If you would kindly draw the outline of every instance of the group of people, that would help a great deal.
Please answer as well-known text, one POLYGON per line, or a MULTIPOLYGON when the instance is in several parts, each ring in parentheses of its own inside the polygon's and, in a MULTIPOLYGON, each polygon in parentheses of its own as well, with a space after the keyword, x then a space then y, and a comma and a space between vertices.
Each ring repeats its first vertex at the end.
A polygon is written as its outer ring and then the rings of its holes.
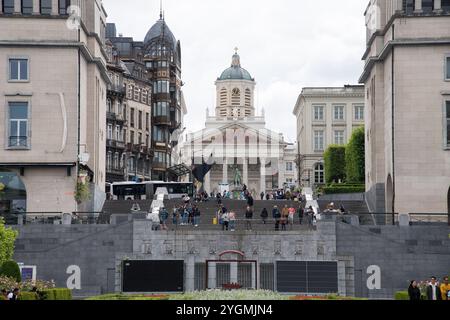
POLYGON ((303 196, 299 193, 295 193, 288 191, 283 190, 285 189, 278 189, 278 190, 263 192, 260 193, 260 199, 263 200, 290 200, 299 199, 303 196))
MULTIPOLYGON (((282 208, 279 208, 276 204, 272 209, 271 216, 275 226, 276 231, 280 230, 280 226, 282 231, 287 231, 288 225, 292 231, 295 221, 295 217, 298 217, 299 224, 303 225, 303 224, 311 226, 316 222, 316 216, 312 206, 306 207, 305 206, 304 202, 300 202, 300 204, 296 209, 295 207, 286 205, 282 208)), ((220 202, 218 202, 218 209, 215 220, 222 226, 222 230, 226 230, 235 231, 236 227, 237 215, 235 211, 230 211, 220 202)), ((246 192, 247 205, 246 207, 244 216, 245 220, 245 227, 247 231, 252 231, 252 224, 254 217, 254 199, 250 193, 246 192)), ((269 221, 269 212, 267 208, 263 208, 260 215, 263 224, 267 225, 269 221)))
MULTIPOLYGON (((443 281, 440 285, 435 276, 431 277, 431 281, 427 284, 425 293, 428 300, 450 300, 450 285, 448 280, 448 276, 443 277, 443 281)), ((408 289, 408 292, 410 300, 422 300, 422 293, 418 283, 414 280, 412 280, 408 289)))
POLYGON ((6 300, 13 301, 18 300, 19 294, 19 289, 17 288, 12 289, 14 290, 8 291, 6 289, 2 289, 2 293, 1 296, 2 300, 6 300))

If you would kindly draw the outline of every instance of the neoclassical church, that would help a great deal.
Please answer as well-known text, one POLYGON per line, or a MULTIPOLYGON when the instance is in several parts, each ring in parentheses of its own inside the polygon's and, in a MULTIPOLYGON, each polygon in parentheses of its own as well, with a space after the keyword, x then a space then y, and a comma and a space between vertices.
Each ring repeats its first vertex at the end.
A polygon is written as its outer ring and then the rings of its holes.
POLYGON ((255 108, 255 80, 248 71, 242 68, 240 58, 236 50, 232 58, 231 66, 225 70, 215 82, 217 99, 214 115, 210 115, 209 109, 206 110, 206 119, 205 128, 197 132, 188 134, 183 146, 182 156, 186 164, 202 164, 203 161, 213 166, 204 179, 203 187, 208 193, 238 190, 245 184, 252 193, 256 196, 263 192, 298 183, 295 164, 296 153, 293 145, 284 141, 283 135, 266 128, 265 113, 263 109, 258 115, 255 108))

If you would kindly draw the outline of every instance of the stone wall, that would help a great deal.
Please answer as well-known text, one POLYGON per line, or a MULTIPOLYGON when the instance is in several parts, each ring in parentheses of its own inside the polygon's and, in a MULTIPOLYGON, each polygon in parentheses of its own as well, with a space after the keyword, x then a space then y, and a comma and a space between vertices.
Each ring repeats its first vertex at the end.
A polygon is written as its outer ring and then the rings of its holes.
MULTIPOLYGON (((343 295, 376 298, 392 298, 395 291, 405 290, 410 279, 424 280, 434 275, 440 278, 450 272, 450 228, 446 226, 419 226, 407 227, 385 226, 360 226, 330 221, 319 221, 316 230, 308 230, 281 232, 268 231, 260 232, 231 232, 190 230, 186 231, 152 231, 150 222, 144 220, 116 219, 118 225, 27 225, 15 227, 19 232, 14 259, 27 265, 37 265, 37 278, 47 280, 54 279, 58 288, 73 284, 73 268, 68 270, 72 265, 80 268, 80 288, 74 290, 74 296, 84 296, 121 291, 121 261, 126 260, 185 260, 185 288, 188 292, 199 287, 200 280, 195 276, 199 266, 207 260, 217 260, 221 252, 228 250, 244 251, 246 260, 257 260, 260 275, 261 266, 275 265, 277 261, 338 261, 338 292, 343 295), (377 267, 379 267, 381 281, 379 288, 368 289, 367 283, 377 287, 377 267)), ((262 285, 258 276, 258 286, 262 285)))
POLYGON ((381 298, 392 298, 396 291, 406 290, 409 285, 409 280, 427 280, 433 275, 441 279, 445 275, 450 274, 450 228, 446 226, 417 226, 409 227, 387 226, 380 227, 360 226, 354 226, 346 224, 338 223, 336 236, 337 240, 337 254, 354 258, 355 294, 360 297, 381 298), (367 270, 371 266, 379 266, 381 276, 381 289, 368 290, 367 281, 373 271, 367 270))
POLYGON ((80 270, 81 289, 73 292, 74 296, 82 296, 100 294, 114 291, 115 254, 119 251, 132 252, 132 225, 129 221, 119 225, 28 225, 17 227, 19 234, 16 244, 14 259, 18 262, 22 262, 26 265, 37 265, 37 279, 51 280, 53 279, 58 287, 66 287, 68 278, 73 274, 66 272, 70 266, 78 266, 80 270))

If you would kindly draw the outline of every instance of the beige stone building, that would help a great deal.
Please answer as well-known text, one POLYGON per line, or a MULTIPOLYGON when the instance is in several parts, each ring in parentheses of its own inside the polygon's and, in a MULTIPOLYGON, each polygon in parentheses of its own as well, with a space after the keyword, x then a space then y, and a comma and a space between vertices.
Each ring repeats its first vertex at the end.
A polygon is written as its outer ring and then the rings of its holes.
POLYGON ((364 54, 365 66, 360 82, 365 84, 367 109, 366 126, 366 165, 367 201, 372 211, 408 213, 448 213, 450 202, 450 18, 450 0, 421 1, 417 0, 401 1, 371 0, 366 11, 367 49, 364 54))
POLYGON ((100 0, 72 1, 73 7, 68 8, 70 2, 50 0, 14 1, 3 0, 0 13, 0 145, 0 213, 35 212, 39 213, 60 212, 71 212, 79 210, 99 210, 103 204, 105 183, 106 113, 106 95, 108 79, 103 45, 106 14, 100 0), (91 190, 93 195, 90 202, 80 207, 74 199, 79 169, 85 170, 91 178, 91 190), (73 17, 80 16, 79 24, 73 17))
POLYGON ((297 121, 297 132, 298 154, 297 162, 298 166, 299 179, 303 185, 308 187, 325 184, 325 176, 323 154, 327 147, 332 144, 343 145, 347 144, 351 136, 354 129, 364 125, 364 117, 365 113, 364 100, 364 87, 357 85, 347 85, 343 87, 303 88, 295 106, 294 111, 297 121))
POLYGON ((188 134, 182 149, 182 158, 184 163, 198 165, 209 160, 212 165, 211 171, 206 175, 203 186, 208 193, 213 192, 234 191, 241 190, 244 183, 253 195, 259 197, 260 192, 266 192, 280 188, 284 188, 286 184, 295 184, 296 171, 295 164, 295 148, 289 143, 285 141, 283 135, 266 128, 265 113, 257 114, 254 100, 255 80, 246 69, 241 66, 240 57, 237 52, 233 55, 231 66, 222 72, 215 82, 216 87, 217 101, 214 115, 210 115, 207 109, 205 128, 197 132, 188 134))

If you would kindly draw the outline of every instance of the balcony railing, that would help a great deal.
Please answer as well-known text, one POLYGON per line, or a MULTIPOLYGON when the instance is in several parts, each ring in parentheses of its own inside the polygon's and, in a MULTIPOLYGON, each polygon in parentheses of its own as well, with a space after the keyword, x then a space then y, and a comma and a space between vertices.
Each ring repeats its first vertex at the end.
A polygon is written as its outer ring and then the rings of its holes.
POLYGON ((125 89, 122 82, 118 83, 120 84, 114 84, 108 85, 108 90, 111 92, 121 95, 125 95, 125 89))
POLYGON ((125 144, 124 142, 111 139, 107 139, 106 143, 107 145, 107 147, 121 149, 125 149, 125 144))
POLYGON ((28 147, 28 137, 26 136, 10 136, 9 139, 9 147, 14 148, 24 148, 28 147))

